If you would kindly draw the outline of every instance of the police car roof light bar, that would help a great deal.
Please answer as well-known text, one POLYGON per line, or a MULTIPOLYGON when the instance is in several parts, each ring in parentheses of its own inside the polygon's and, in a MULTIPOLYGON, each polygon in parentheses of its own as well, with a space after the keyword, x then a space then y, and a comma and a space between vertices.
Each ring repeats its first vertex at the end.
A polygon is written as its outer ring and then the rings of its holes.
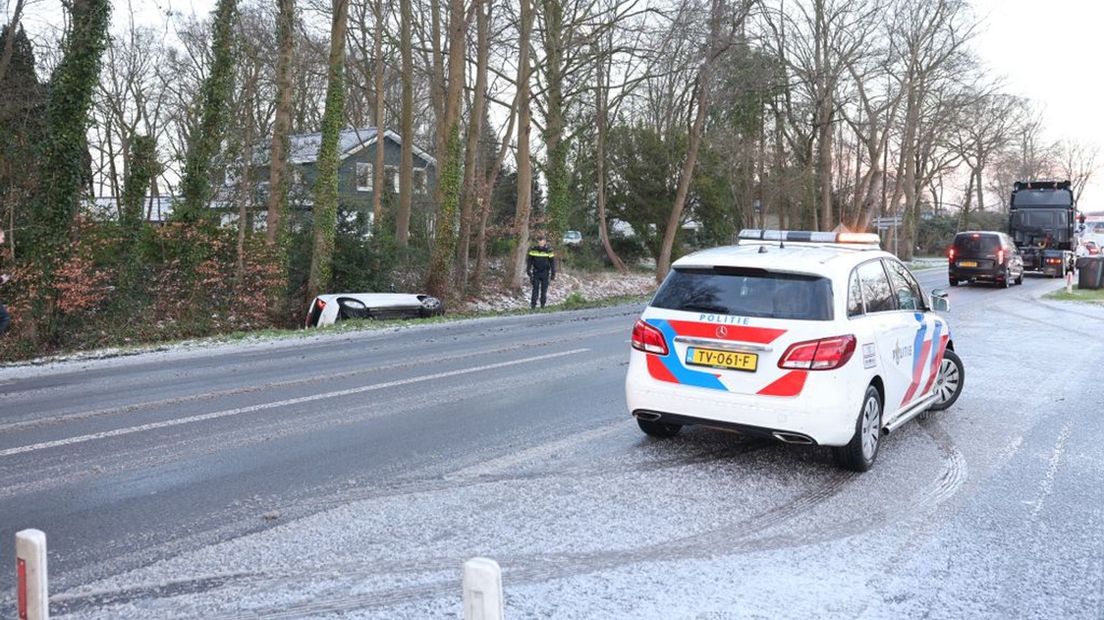
POLYGON ((740 231, 737 239, 752 241, 767 241, 813 243, 872 245, 880 245, 880 239, 878 235, 873 233, 799 231, 789 231, 765 229, 745 229, 740 231))

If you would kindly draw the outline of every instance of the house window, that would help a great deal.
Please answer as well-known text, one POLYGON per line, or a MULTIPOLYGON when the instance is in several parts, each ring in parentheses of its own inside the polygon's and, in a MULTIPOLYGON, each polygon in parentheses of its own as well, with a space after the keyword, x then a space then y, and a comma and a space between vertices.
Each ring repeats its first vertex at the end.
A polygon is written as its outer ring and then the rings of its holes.
POLYGON ((387 165, 384 168, 385 177, 390 184, 389 191, 394 192, 398 191, 400 184, 399 172, 397 166, 387 165))
POLYGON ((364 192, 373 191, 373 163, 358 162, 356 165, 356 175, 357 191, 364 192))
POLYGON ((414 193, 423 194, 427 192, 427 172, 425 168, 415 168, 413 171, 413 189, 414 193))

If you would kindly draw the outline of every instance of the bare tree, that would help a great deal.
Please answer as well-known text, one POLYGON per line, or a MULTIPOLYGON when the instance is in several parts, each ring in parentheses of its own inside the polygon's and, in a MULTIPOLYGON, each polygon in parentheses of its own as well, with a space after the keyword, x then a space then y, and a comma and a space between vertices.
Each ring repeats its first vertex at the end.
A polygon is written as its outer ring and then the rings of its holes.
POLYGON ((519 32, 518 73, 516 82, 518 114, 518 138, 516 164, 517 168, 517 200, 514 226, 516 237, 516 244, 509 267, 507 280, 512 286, 520 288, 523 284, 522 277, 524 273, 529 241, 529 230, 531 210, 531 192, 532 176, 530 144, 531 119, 530 66, 530 51, 529 42, 532 30, 534 17, 530 0, 520 0, 519 32))
POLYGON ((680 174, 674 202, 664 230, 662 244, 656 267, 656 279, 659 283, 665 278, 670 267, 675 242, 689 190, 706 120, 711 102, 711 89, 715 64, 732 41, 735 30, 742 26, 752 6, 751 2, 740 0, 740 4, 733 9, 728 8, 726 0, 712 0, 708 16, 709 32, 705 47, 704 57, 699 66, 694 101, 694 114, 690 132, 686 157, 680 174))
POLYGON ((1100 150, 1099 146, 1071 140, 1066 140, 1059 144, 1059 154, 1058 167, 1063 177, 1071 181, 1074 194, 1075 202, 1080 200, 1080 197, 1086 186, 1098 171, 1100 166, 1097 160, 1100 150))
POLYGON ((406 247, 409 239, 409 231, 412 203, 411 188, 412 184, 411 171, 413 164, 414 116, 413 92, 414 86, 411 25, 412 18, 410 0, 400 0, 400 45, 402 57, 402 91, 401 148, 399 204, 396 220, 396 244, 400 247, 406 247))
MULTIPOLYGON (((968 42, 975 33, 975 22, 967 16, 968 6, 961 0, 934 0, 923 3, 900 2, 890 39, 897 53, 899 69, 896 74, 904 91, 904 115, 894 199, 890 203, 904 218, 900 243, 895 242, 902 258, 911 259, 914 245, 915 231, 919 221, 919 191, 925 186, 920 171, 924 145, 936 145, 934 140, 925 140, 921 134, 926 112, 939 108, 930 104, 933 96, 938 98, 941 82, 960 74, 968 42), (903 197, 905 203, 898 209, 898 200, 903 197)), ((928 122, 929 130, 939 130, 942 126, 928 122)))
POLYGON ((283 234, 288 210, 288 188, 287 175, 289 136, 291 130, 293 89, 292 84, 292 66, 295 49, 294 27, 295 23, 295 0, 278 0, 277 32, 278 50, 276 73, 276 104, 275 119, 270 149, 269 176, 269 192, 267 208, 266 241, 270 244, 283 245, 280 241, 283 234))
POLYGON ((477 165, 480 139, 483 133, 483 124, 486 113, 486 103, 490 48, 490 29, 492 0, 473 0, 477 26, 476 57, 476 77, 472 95, 473 99, 467 131, 463 183, 461 194, 460 230, 457 249, 455 283, 458 293, 463 294, 468 284, 472 229, 474 214, 476 177, 480 174, 477 165))

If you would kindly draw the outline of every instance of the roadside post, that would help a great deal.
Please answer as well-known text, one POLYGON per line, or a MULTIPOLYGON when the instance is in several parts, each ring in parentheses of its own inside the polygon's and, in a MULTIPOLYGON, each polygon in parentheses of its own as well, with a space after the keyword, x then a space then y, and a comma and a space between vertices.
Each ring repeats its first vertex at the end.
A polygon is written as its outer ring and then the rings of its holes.
POLYGON ((463 603, 465 620, 504 620, 504 602, 502 590, 501 569, 496 560, 480 557, 469 559, 463 566, 463 603))
POLYGON ((46 533, 36 529, 26 529, 16 533, 17 594, 18 616, 19 620, 49 620, 48 598, 48 580, 46 542, 46 533))

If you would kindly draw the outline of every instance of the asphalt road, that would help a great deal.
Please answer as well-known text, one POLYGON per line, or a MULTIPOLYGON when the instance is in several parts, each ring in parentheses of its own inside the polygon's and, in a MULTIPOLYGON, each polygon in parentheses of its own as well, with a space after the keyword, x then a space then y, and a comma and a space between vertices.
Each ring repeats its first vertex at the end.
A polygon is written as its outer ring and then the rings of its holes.
MULTIPOLYGON (((1104 362, 1104 311, 1037 299, 1058 281, 1031 278, 1009 291, 981 285, 951 289, 950 319, 967 374, 966 391, 952 410, 906 426, 886 440, 874 471, 859 476, 836 470, 826 452, 692 428, 670 442, 644 438, 626 413, 622 391, 630 328, 641 308, 634 306, 403 327, 391 331, 180 351, 0 372, 0 566, 11 566, 14 531, 34 526, 49 535, 52 606, 56 615, 78 617, 456 617, 459 610, 458 566, 469 556, 486 554, 504 565, 508 610, 513 617, 708 618, 813 614, 844 617, 1017 616, 1104 618, 1104 422, 1100 370, 1104 362)), ((14 571, 0 571, 0 615, 11 616, 14 571)), ((945 285, 945 270, 918 272, 925 289, 945 285)))

